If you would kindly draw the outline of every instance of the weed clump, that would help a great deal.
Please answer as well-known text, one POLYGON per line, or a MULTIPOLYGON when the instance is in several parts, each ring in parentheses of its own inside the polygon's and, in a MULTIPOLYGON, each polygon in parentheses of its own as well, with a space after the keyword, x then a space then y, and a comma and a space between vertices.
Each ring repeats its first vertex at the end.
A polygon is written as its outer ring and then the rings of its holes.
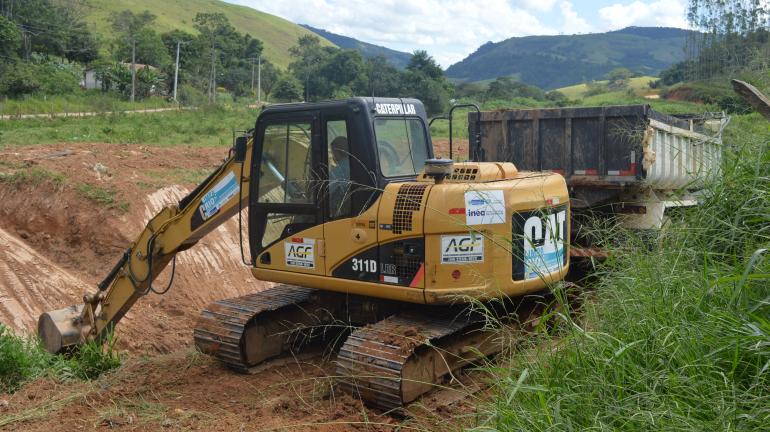
POLYGON ((26 382, 33 379, 43 377, 49 377, 59 380, 81 379, 86 380, 94 379, 103 373, 116 368, 121 365, 121 357, 113 350, 114 340, 109 335, 105 344, 89 342, 70 354, 52 355, 45 351, 39 340, 35 337, 24 337, 17 335, 9 328, 0 323, 0 392, 12 392, 17 390, 26 382))

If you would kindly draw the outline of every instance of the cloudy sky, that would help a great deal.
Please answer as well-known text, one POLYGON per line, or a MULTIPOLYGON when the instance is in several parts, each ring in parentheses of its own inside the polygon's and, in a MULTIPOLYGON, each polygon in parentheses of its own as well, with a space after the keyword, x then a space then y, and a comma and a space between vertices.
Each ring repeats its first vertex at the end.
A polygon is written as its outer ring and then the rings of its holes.
POLYGON ((686 0, 435 0, 225 0, 231 3, 241 4, 282 17, 294 22, 309 25, 401 51, 411 52, 417 49, 427 50, 444 68, 461 60, 487 41, 497 42, 514 36, 600 32, 632 26, 655 26, 686 27, 685 12, 686 0))

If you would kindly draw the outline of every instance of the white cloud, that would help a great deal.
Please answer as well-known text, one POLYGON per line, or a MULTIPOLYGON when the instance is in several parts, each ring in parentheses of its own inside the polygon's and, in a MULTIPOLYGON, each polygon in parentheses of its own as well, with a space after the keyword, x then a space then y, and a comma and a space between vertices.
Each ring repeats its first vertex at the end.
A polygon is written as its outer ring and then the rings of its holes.
POLYGON ((557 29, 542 23, 535 14, 550 10, 557 0, 522 0, 518 1, 498 0, 485 0, 481 2, 473 2, 466 0, 428 0, 420 1, 398 0, 380 0, 376 2, 365 0, 299 0, 288 2, 272 0, 228 0, 288 19, 294 22, 306 24, 371 43, 407 52, 422 49, 427 50, 444 68, 461 60, 487 41, 498 41, 515 36, 555 34, 557 29))
POLYGON ((546 12, 551 10, 555 4, 557 0, 520 0, 516 3, 525 9, 529 10, 534 11, 546 12))
POLYGON ((637 0, 630 3, 624 4, 618 3, 599 9, 599 16, 613 29, 619 29, 633 25, 638 26, 654 26, 677 27, 684 28, 688 27, 685 15, 685 6, 682 0, 659 0, 650 2, 646 2, 637 0))
POLYGON ((568 1, 564 1, 560 3, 560 8, 563 20, 562 31, 563 33, 568 34, 587 33, 592 31, 595 29, 586 20, 581 17, 574 11, 572 3, 568 1))

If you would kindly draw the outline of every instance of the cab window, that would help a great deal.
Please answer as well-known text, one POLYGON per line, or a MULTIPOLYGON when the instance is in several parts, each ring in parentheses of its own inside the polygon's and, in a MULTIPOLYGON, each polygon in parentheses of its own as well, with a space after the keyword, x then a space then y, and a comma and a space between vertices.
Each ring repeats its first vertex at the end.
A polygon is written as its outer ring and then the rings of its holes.
POLYGON ((424 124, 420 119, 412 118, 375 118, 374 125, 381 173, 386 177, 391 177, 415 175, 422 170, 428 154, 428 144, 424 124))
POLYGON ((258 203, 313 203, 311 183, 312 179, 311 146, 311 126, 307 123, 282 123, 269 125, 265 128, 263 140, 263 149, 261 157, 259 190, 258 203))
POLYGON ((346 120, 332 120, 326 122, 329 176, 328 181, 329 215, 331 219, 349 216, 351 212, 351 201, 350 197, 351 187, 351 163, 350 146, 346 120))

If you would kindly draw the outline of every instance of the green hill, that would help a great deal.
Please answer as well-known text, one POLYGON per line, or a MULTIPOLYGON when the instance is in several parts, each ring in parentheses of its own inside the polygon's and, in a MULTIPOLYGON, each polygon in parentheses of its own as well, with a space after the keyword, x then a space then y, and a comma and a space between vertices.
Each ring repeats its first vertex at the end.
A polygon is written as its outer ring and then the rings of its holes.
POLYGON ((630 27, 621 30, 604 33, 579 35, 535 36, 511 38, 497 43, 487 42, 464 60, 449 67, 446 72, 447 76, 458 81, 479 81, 504 76, 513 76, 525 83, 547 89, 552 89, 604 78, 608 71, 618 67, 625 67, 641 75, 655 75, 668 66, 684 59, 684 44, 691 31, 673 28, 630 27))
MULTIPOLYGON (((157 16, 154 26, 158 32, 164 32, 177 28, 194 33, 193 20, 197 12, 222 12, 239 32, 246 33, 264 42, 264 57, 281 68, 286 68, 290 62, 288 49, 295 45, 298 37, 314 33, 298 25, 279 17, 258 11, 248 7, 226 3, 216 0, 89 0, 90 8, 86 20, 92 28, 104 37, 109 38, 112 32, 108 18, 112 12, 127 10, 138 12, 147 10, 157 16)), ((331 42, 322 38, 322 44, 332 46, 331 42)))
POLYGON ((353 49, 359 51, 364 58, 370 58, 378 56, 382 56, 386 58, 388 62, 400 69, 405 69, 411 58, 411 54, 368 43, 349 37, 333 33, 328 31, 303 24, 302 26, 337 45, 339 47, 345 49, 353 49))
MULTIPOLYGON (((629 88, 638 94, 643 93, 651 94, 656 92, 648 86, 650 82, 658 79, 653 76, 642 76, 640 77, 635 77, 630 79, 629 88)), ((556 89, 557 90, 566 96, 571 99, 577 99, 582 98, 589 89, 587 84, 583 83, 556 89)), ((607 80, 597 81, 600 84, 607 84, 607 80)))

